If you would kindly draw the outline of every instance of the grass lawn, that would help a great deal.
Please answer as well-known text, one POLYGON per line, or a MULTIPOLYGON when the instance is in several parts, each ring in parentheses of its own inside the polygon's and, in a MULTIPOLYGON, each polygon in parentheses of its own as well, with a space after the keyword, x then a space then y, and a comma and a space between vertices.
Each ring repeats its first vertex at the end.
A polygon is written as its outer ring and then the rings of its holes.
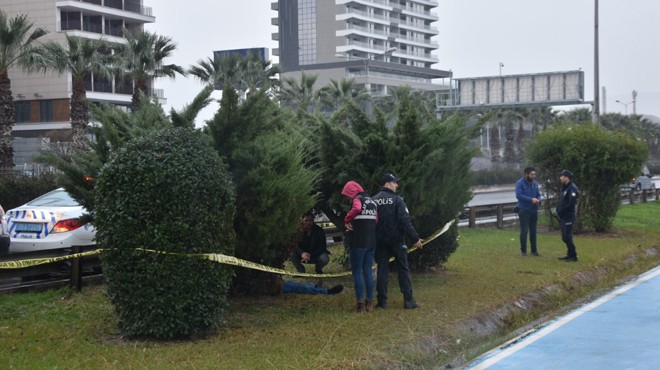
MULTIPOLYGON (((539 257, 519 256, 517 228, 500 230, 492 228, 461 229, 460 247, 442 270, 413 275, 416 300, 423 305, 419 310, 404 310, 395 274, 390 279, 390 308, 359 316, 352 312, 355 298, 350 277, 334 279, 348 288, 337 296, 284 295, 271 297, 233 299, 224 317, 224 327, 216 333, 189 341, 155 342, 122 338, 116 327, 116 318, 106 298, 104 285, 84 288, 82 292, 72 294, 66 290, 37 293, 0 295, 0 369, 80 368, 153 369, 193 368, 254 369, 436 368, 459 358, 465 361, 509 338, 511 332, 542 318, 558 314, 569 304, 596 291, 612 288, 626 278, 640 273, 660 264, 660 203, 660 201, 625 206, 619 211, 613 232, 606 234, 583 234, 574 236, 580 261, 576 263, 559 262, 556 258, 566 254, 559 233, 539 225, 539 257)), ((327 279, 326 286, 336 283, 327 279)))

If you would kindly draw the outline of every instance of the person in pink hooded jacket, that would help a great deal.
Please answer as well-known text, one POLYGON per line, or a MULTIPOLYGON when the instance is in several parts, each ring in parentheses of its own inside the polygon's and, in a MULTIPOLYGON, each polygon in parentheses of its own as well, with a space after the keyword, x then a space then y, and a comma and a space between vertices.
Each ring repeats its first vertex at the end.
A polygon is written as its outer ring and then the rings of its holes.
POLYGON ((372 271, 376 242, 377 206, 360 185, 354 181, 348 181, 342 190, 341 194, 350 199, 352 206, 350 211, 346 215, 344 219, 346 229, 352 234, 350 246, 350 257, 352 273, 354 281, 356 297, 356 311, 360 313, 372 311, 375 286, 372 271))

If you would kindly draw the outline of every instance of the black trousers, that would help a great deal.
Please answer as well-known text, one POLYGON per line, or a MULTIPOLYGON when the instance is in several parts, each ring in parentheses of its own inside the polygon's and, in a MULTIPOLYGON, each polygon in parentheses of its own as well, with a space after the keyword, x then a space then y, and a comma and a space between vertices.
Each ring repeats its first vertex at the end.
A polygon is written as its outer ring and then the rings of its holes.
MULTIPOLYGON (((319 256, 313 257, 306 263, 315 265, 315 274, 323 274, 323 269, 329 262, 329 257, 328 253, 321 253, 319 256)), ((306 269, 301 261, 302 255, 294 252, 290 255, 290 259, 297 271, 301 273, 305 273, 306 269)))
POLYGON ((562 237, 562 241, 566 244, 567 248, 567 256, 572 258, 573 257, 577 257, 575 244, 574 244, 572 236, 573 227, 575 219, 571 218, 572 219, 560 219, 561 233, 562 237))
POLYGON ((413 292, 410 271, 408 265, 408 261, 407 257, 408 253, 407 247, 403 244, 377 244, 375 255, 375 259, 378 266, 377 271, 377 279, 376 284, 377 298, 378 302, 387 302, 388 292, 389 268, 389 257, 394 257, 400 289, 405 301, 409 301, 413 300, 413 292))

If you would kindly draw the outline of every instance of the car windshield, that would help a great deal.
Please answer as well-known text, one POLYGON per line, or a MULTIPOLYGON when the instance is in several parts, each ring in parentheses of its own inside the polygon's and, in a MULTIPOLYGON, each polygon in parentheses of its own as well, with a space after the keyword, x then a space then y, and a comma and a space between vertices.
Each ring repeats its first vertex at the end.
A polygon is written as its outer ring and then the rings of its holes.
POLYGON ((43 206, 64 207, 68 207, 79 206, 80 204, 69 195, 66 191, 62 190, 55 190, 31 201, 26 205, 31 206, 43 206))

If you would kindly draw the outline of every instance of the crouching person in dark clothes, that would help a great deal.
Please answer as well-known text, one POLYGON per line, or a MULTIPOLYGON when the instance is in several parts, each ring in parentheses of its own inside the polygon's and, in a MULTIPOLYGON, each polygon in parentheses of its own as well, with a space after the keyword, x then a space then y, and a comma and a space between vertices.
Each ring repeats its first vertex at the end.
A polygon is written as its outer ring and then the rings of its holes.
POLYGON ((579 196, 579 190, 572 180, 573 174, 567 170, 563 170, 560 174, 560 180, 562 184, 561 191, 556 209, 557 214, 560 220, 562 240, 567 245, 567 255, 558 259, 568 262, 578 262, 575 244, 573 243, 572 232, 576 217, 576 207, 579 196))
MULTIPOLYGON (((291 254, 290 259, 298 272, 303 273, 307 272, 303 264, 315 264, 315 274, 323 274, 323 269, 329 262, 329 256, 330 252, 327 249, 325 233, 321 227, 315 224, 313 213, 307 213, 301 218, 300 227, 302 234, 301 240, 291 254)), ((320 280, 317 286, 322 285, 320 280)))
POLYGON ((408 249, 404 240, 404 233, 414 242, 413 247, 422 248, 422 240, 412 225, 406 204, 402 198, 396 194, 399 178, 391 174, 386 174, 381 179, 382 188, 373 198, 377 205, 379 220, 376 231, 376 261, 378 265, 377 276, 377 298, 378 302, 376 308, 387 308, 389 271, 388 270, 390 256, 394 255, 400 289, 403 294, 405 309, 414 309, 420 306, 414 299, 410 272, 407 259, 408 249))

